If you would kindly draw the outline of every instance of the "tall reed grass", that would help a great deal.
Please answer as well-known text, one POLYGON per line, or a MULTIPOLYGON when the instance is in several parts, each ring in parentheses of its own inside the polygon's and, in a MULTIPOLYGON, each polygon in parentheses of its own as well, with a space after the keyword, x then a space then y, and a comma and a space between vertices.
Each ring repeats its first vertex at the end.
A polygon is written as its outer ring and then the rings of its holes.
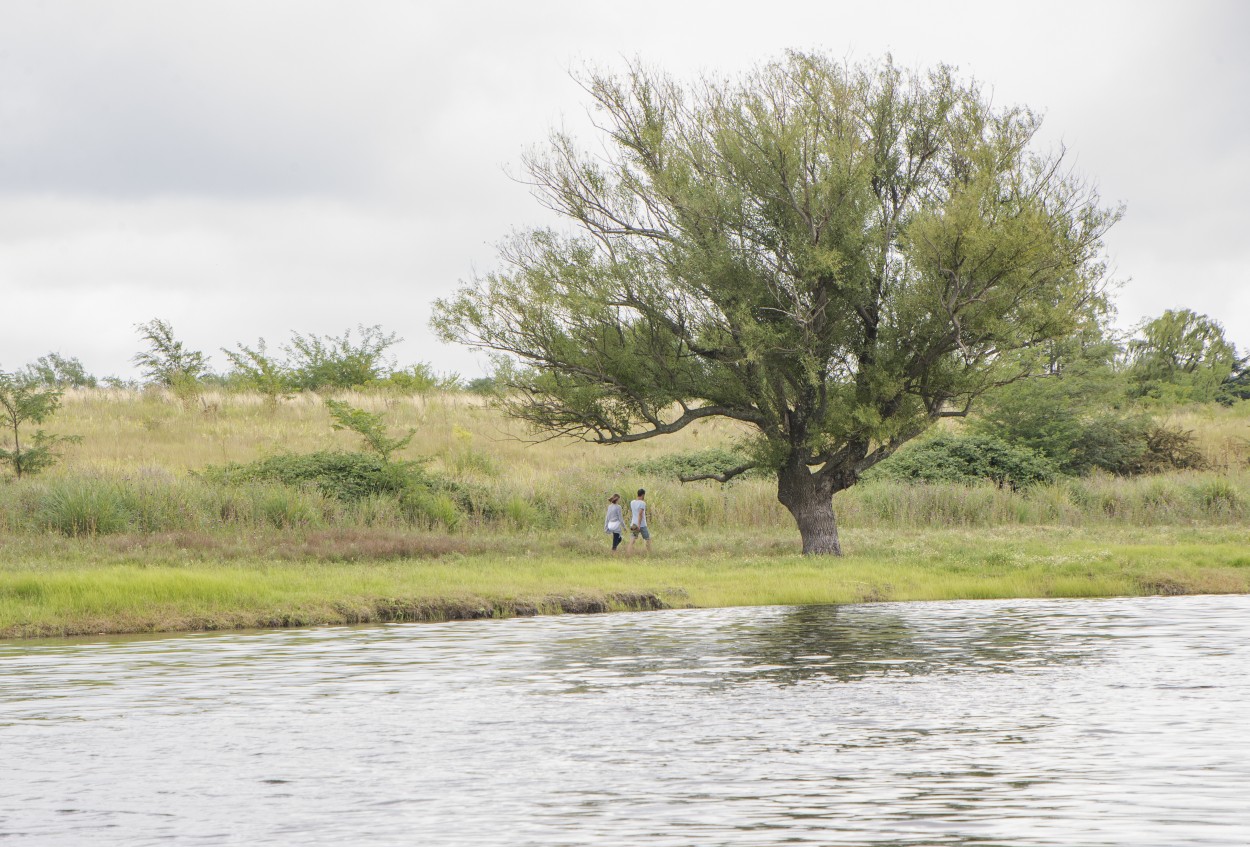
MULTIPOLYGON (((542 488, 498 479, 477 500, 488 507, 470 515, 460 511, 450 498, 433 495, 421 502, 381 495, 347 503, 311 489, 268 484, 223 485, 155 472, 128 476, 96 472, 30 479, 0 486, 0 532, 15 534, 54 532, 69 536, 121 533, 271 529, 369 528, 467 533, 483 531, 526 533, 600 529, 602 507, 594 492, 604 490, 606 479, 588 474, 571 474, 542 488)), ((1004 525, 1224 525, 1242 523, 1250 516, 1250 474, 1189 473, 1141 479, 1090 478, 1014 491, 989 485, 970 486, 889 482, 864 483, 834 497, 840 523, 847 528, 899 528, 986 527, 1004 525)), ((792 517, 777 503, 771 484, 756 480, 719 490, 706 485, 683 486, 642 478, 649 491, 655 532, 780 530, 793 527, 792 517)))

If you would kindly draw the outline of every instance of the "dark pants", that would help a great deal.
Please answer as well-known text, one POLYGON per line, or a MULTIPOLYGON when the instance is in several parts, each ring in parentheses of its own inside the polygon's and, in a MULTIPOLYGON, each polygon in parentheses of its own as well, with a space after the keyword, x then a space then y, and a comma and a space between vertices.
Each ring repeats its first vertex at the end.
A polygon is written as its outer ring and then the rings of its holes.
POLYGON ((619 533, 613 533, 613 540, 612 549, 615 551, 622 541, 622 535, 619 533))

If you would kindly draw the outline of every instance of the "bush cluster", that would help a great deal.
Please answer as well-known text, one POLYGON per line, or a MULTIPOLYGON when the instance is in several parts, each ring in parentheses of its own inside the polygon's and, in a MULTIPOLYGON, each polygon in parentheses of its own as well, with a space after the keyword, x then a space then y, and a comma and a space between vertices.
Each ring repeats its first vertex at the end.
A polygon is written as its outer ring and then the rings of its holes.
POLYGON ((351 452, 322 451, 305 454, 279 454, 246 464, 236 463, 205 468, 199 475, 209 482, 236 485, 257 482, 271 482, 294 487, 313 487, 326 496, 345 501, 352 501, 371 496, 400 494, 414 488, 432 488, 433 484, 419 462, 389 462, 377 455, 351 452))
POLYGON ((237 486, 255 483, 271 483, 295 489, 313 489, 325 497, 349 503, 380 497, 394 498, 405 516, 415 522, 454 528, 466 514, 491 512, 468 487, 426 471, 422 462, 409 461, 393 462, 375 454, 334 451, 322 451, 306 454, 280 454, 246 464, 234 463, 222 466, 211 466, 200 473, 201 478, 211 483, 237 486))
POLYGON ((942 434, 905 448, 870 471, 868 477, 948 483, 973 483, 987 480, 1014 490, 1039 483, 1053 481, 1057 475, 1056 468, 1047 458, 1032 449, 1008 444, 996 438, 982 435, 957 436, 942 434))

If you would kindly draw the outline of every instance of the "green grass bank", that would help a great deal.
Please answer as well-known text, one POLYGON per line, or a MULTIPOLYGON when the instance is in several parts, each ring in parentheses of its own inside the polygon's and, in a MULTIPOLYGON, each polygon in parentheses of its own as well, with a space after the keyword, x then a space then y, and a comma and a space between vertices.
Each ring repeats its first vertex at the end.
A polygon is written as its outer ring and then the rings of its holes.
POLYGON ((11 537, 0 540, 0 639, 435 620, 629 609, 1033 597, 1085 597, 1250 592, 1250 531, 1243 527, 1006 526, 919 530, 863 529, 846 532, 848 555, 838 560, 795 555, 790 533, 700 533, 657 540, 653 556, 610 556, 598 539, 582 535, 485 535, 476 537, 369 532, 274 533, 229 537, 188 533, 101 538, 11 537))

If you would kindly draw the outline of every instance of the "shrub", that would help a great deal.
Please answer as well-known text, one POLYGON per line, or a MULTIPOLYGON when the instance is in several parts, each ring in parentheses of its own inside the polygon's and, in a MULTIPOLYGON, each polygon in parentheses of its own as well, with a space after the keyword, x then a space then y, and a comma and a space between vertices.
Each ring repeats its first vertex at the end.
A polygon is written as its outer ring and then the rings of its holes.
MULTIPOLYGON (((373 498, 393 498, 408 521, 440 525, 452 530, 464 514, 481 510, 473 490, 425 471, 420 462, 389 462, 374 454, 326 451, 307 454, 281 454, 247 464, 208 467, 198 475, 210 483, 233 485, 273 483, 290 488, 312 487, 322 496, 344 503, 357 503, 373 498)), ((261 512, 267 521, 277 526, 303 526, 320 524, 322 519, 311 506, 296 498, 285 505, 277 502, 261 504, 261 512)))
POLYGON ((42 387, 33 377, 17 373, 11 374, 0 372, 0 427, 4 432, 4 443, 11 444, 11 448, 0 447, 0 463, 8 465, 19 480, 25 474, 37 473, 55 462, 58 457, 57 444, 81 440, 76 436, 51 435, 39 429, 31 436, 25 425, 41 423, 56 412, 61 403, 62 389, 58 387, 42 387))
POLYGON ((1152 473, 1169 470, 1195 470, 1204 469, 1208 464, 1196 445, 1193 431, 1161 425, 1150 425, 1143 434, 1143 448, 1138 461, 1140 468, 1139 472, 1152 473))
POLYGON ((906 448, 876 467, 869 475, 885 478, 934 482, 973 483, 986 480, 1015 489, 1055 479, 1056 473, 1053 464, 1036 451, 1023 447, 1013 446, 992 437, 981 435, 957 436, 942 434, 906 448))
POLYGON ((368 381, 363 388, 385 390, 406 394, 425 394, 435 392, 448 392, 460 390, 463 386, 461 378, 456 373, 437 374, 428 363, 417 363, 408 368, 395 370, 386 376, 368 381))
POLYGON ((313 486, 326 496, 347 502, 383 494, 398 495, 412 487, 429 486, 428 481, 419 463, 411 462, 390 463, 378 455, 332 451, 323 451, 306 454, 280 454, 247 464, 234 463, 222 466, 210 466, 199 474, 207 481, 234 485, 252 482, 274 482, 289 486, 313 486))

